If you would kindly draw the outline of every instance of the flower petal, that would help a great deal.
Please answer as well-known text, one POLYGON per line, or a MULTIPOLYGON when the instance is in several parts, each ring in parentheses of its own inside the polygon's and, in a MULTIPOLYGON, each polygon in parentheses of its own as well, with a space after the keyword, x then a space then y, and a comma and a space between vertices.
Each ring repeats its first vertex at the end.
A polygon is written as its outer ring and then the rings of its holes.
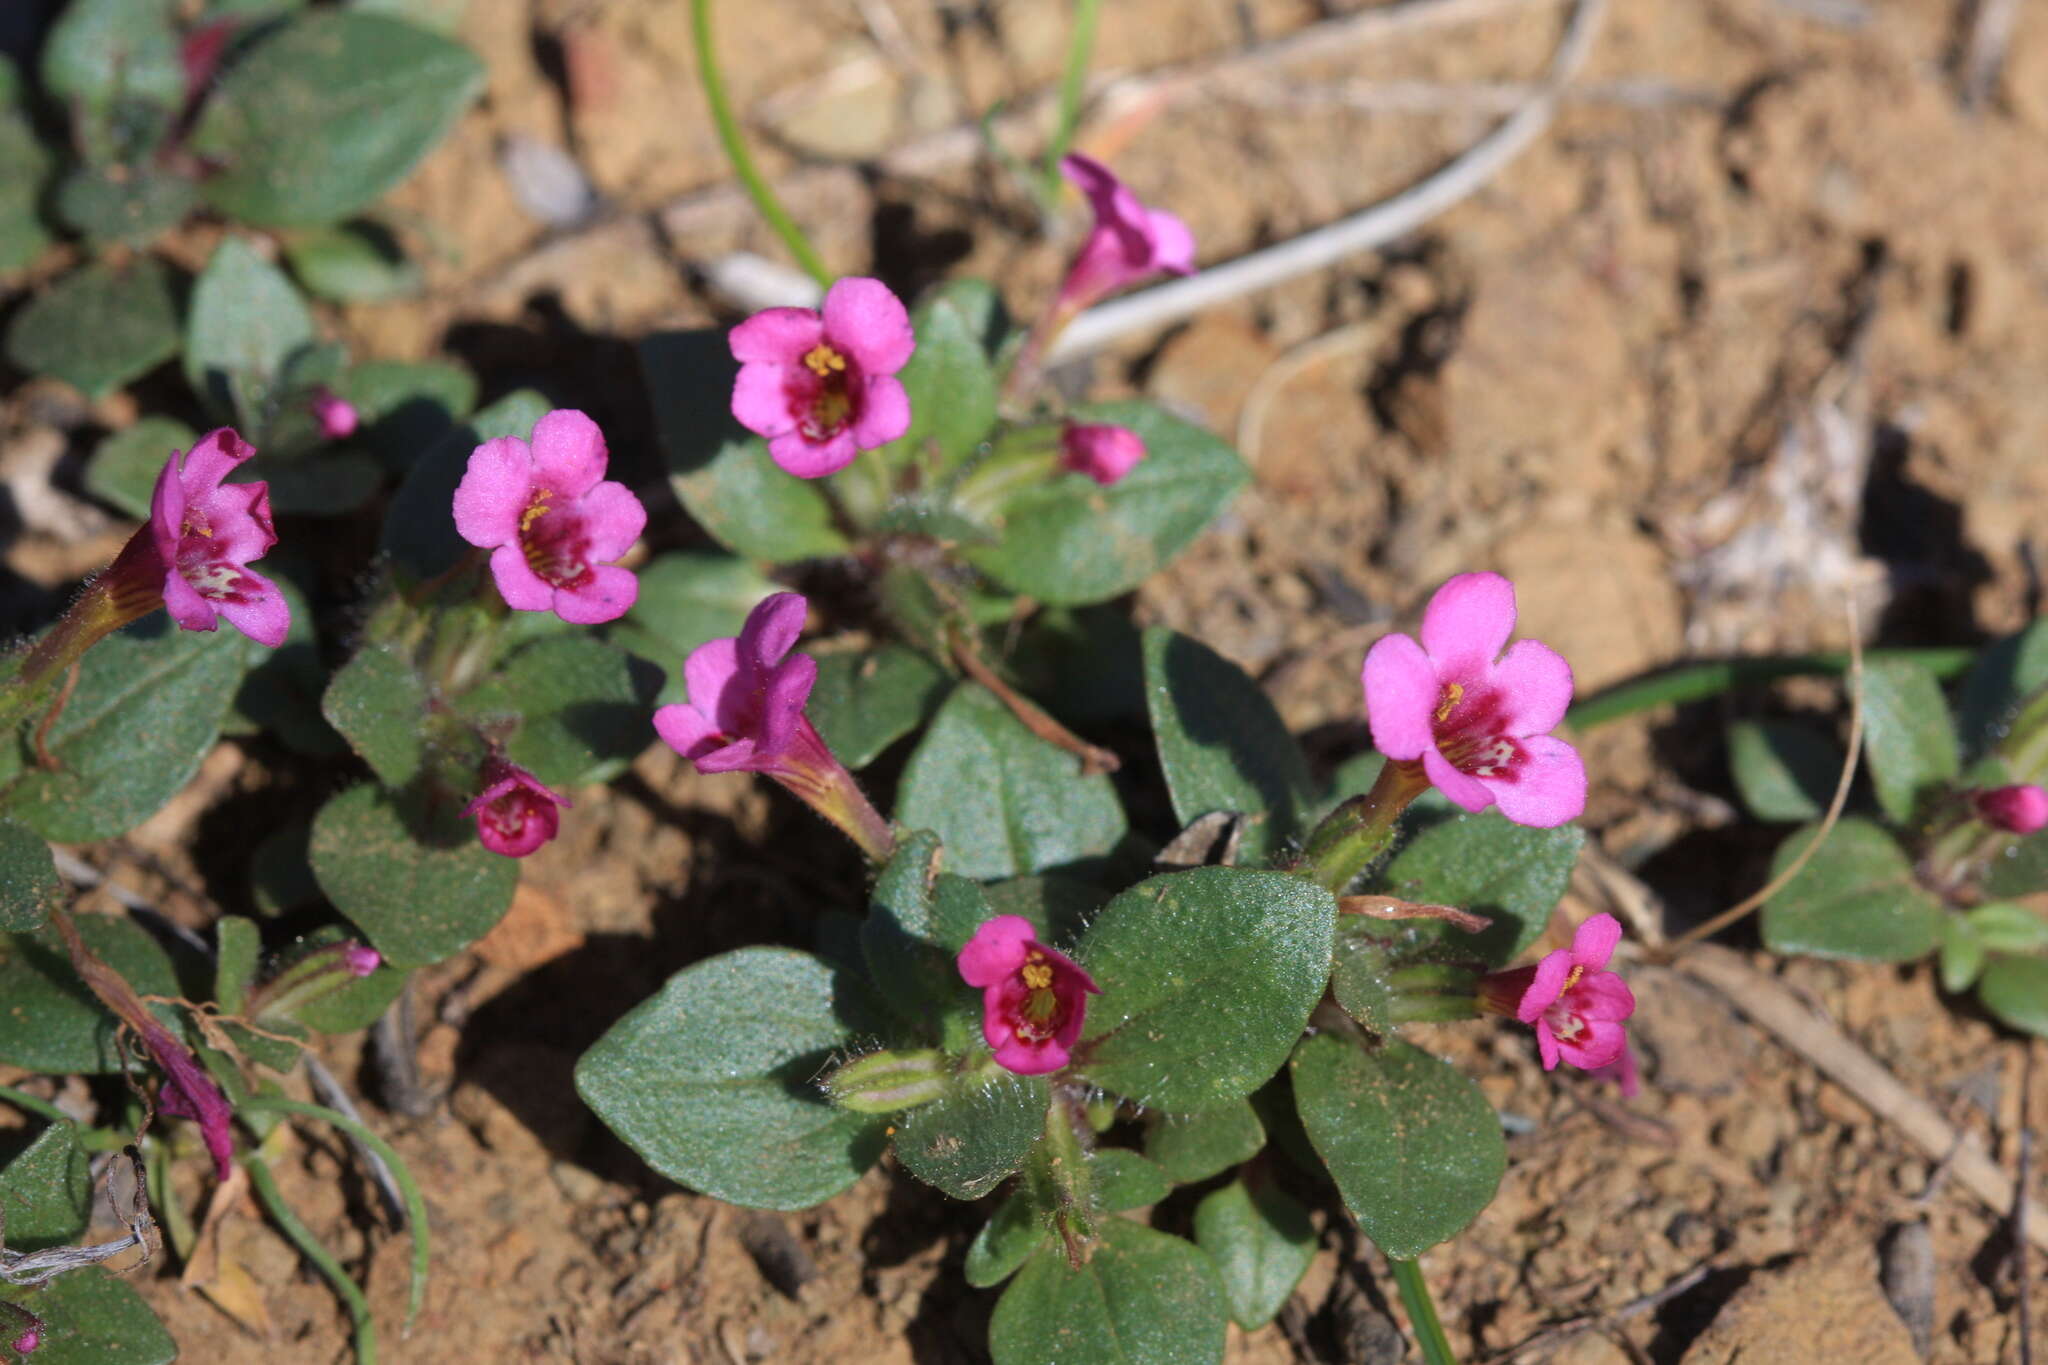
POLYGON ((880 281, 860 276, 838 279, 826 293, 823 302, 824 337, 829 344, 852 360, 869 377, 893 375, 903 367, 916 347, 907 309, 894 293, 880 281))
POLYGON ((1568 1004, 1574 1013, 1587 1020, 1623 1021, 1631 1017, 1636 1009, 1636 1001, 1632 991, 1624 980, 1612 971, 1600 970, 1586 973, 1569 994, 1568 1004))
POLYGON ((614 561, 623 556, 644 531, 647 515, 642 502, 622 483, 607 480, 599 483, 584 493, 577 506, 588 541, 587 552, 589 560, 596 562, 614 561))
POLYGON ((1514 823, 1537 828, 1551 828, 1567 823, 1583 813, 1586 799, 1587 781, 1582 759, 1571 745, 1550 735, 1534 735, 1516 741, 1524 756, 1500 776, 1480 779, 1498 802, 1503 815, 1514 823))
POLYGON ((730 407, 733 418, 750 431, 771 439, 796 431, 797 421, 792 414, 787 386, 788 375, 782 367, 765 363, 750 363, 741 367, 736 377, 730 407))
POLYGON ((985 988, 996 985, 1022 968, 1030 944, 1035 940, 1035 928, 1028 919, 1017 915, 1002 915, 982 923, 956 956, 956 963, 963 979, 970 987, 985 988))
POLYGON ((857 417, 850 428, 853 441, 860 449, 873 449, 898 439, 909 429, 912 414, 908 396, 902 384, 892 376, 884 375, 870 378, 865 382, 857 417))
POLYGON ((817 678, 818 664, 810 655, 799 654, 787 659, 772 670, 763 694, 757 731, 754 736, 759 751, 766 755, 784 755, 796 739, 798 723, 817 678))
POLYGON ((247 483, 230 483, 203 495, 192 504, 204 517, 211 534, 207 547, 209 555, 216 560, 239 564, 260 558, 277 543, 270 510, 267 481, 247 483))
POLYGON ((172 568, 167 572, 163 594, 165 609, 180 628, 192 631, 214 631, 218 626, 215 602, 205 597, 176 569, 172 568))
POLYGON ((592 567, 588 575, 572 586, 554 588, 551 606, 557 616, 565 622, 581 625, 601 624, 615 620, 627 613, 637 600, 637 576, 631 571, 617 566, 600 565, 592 567))
POLYGON ((1460 671, 1478 664, 1491 664, 1501 652, 1513 630, 1516 617, 1514 586, 1501 575, 1481 572, 1456 575, 1438 588, 1425 609, 1421 629, 1421 642, 1429 655, 1444 672, 1460 671))
POLYGON ((696 706, 686 703, 672 703, 657 709, 652 720, 659 737, 681 756, 694 759, 721 745, 723 738, 715 725, 696 706))
POLYGON ((492 553, 489 561, 495 583, 508 606, 516 610, 547 611, 553 606, 554 590, 533 572, 520 547, 515 543, 500 544, 492 553))
POLYGON ((1563 719, 1572 697, 1574 685, 1572 670, 1562 656, 1538 640, 1528 639, 1517 641, 1494 667, 1492 680, 1503 706, 1502 725, 1506 734, 1517 737, 1549 734, 1563 719))
POLYGON ((1164 210, 1148 209, 1146 213, 1152 244, 1152 262, 1157 269, 1183 275, 1194 272, 1196 247, 1192 232, 1178 216, 1164 210))
POLYGON ((1573 1038, 1557 1040, 1556 1046, 1564 1061, 1582 1069, 1594 1070, 1617 1063, 1627 1047, 1627 1032, 1620 1023, 1608 1020, 1588 1019, 1573 1038))
MULTIPOLYGON (((1014 1074, 1026 1076, 1046 1074, 1060 1070, 1068 1064, 1070 1052, 1056 1039, 1033 1046, 1010 1037, 1001 1045, 993 1048, 996 1062, 1014 1074)), ((1006 1024, 1002 1032, 1009 1033, 1006 1024)))
POLYGON ((533 494, 533 463, 527 443, 514 437, 503 437, 484 442, 474 449, 453 498, 453 515, 458 533, 473 546, 493 549, 516 541, 520 521, 533 494))
POLYGON ((730 330, 728 341, 732 356, 744 365, 761 363, 778 366, 799 364, 803 356, 823 339, 826 324, 817 310, 778 306, 758 312, 730 330))
POLYGON ((219 613, 248 638, 273 649, 284 643, 290 627, 290 607, 274 583, 245 566, 238 571, 241 581, 240 594, 215 601, 219 613), (254 595, 246 595, 252 587, 254 595))
POLYGON ((189 500, 218 486, 236 466, 255 455, 256 451, 233 428, 223 427, 209 432, 196 443, 182 461, 180 479, 189 500))
POLYGON ((807 599, 801 593, 779 592, 766 597, 751 610, 737 639, 738 657, 754 668, 767 669, 778 663, 785 657, 801 635, 808 611, 807 599))
POLYGON ((1573 959, 1577 964, 1590 968, 1605 968, 1622 936, 1622 928, 1618 919, 1610 913, 1600 913, 1591 917, 1579 926, 1575 933, 1571 950, 1573 959))
POLYGON ((1494 784, 1469 776, 1453 766, 1432 746, 1422 754, 1426 775, 1444 796, 1465 811, 1475 814, 1493 803, 1495 794, 1494 784))
POLYGON ((729 637, 714 638, 697 647, 686 657, 683 670, 687 696, 691 705, 700 710, 721 732, 731 733, 729 717, 725 716, 727 694, 740 670, 737 640, 729 637))
POLYGON ((1558 1001, 1575 964, 1569 950, 1557 950, 1545 955, 1537 965, 1535 973, 1516 1010, 1516 1017, 1523 1023, 1535 1024, 1547 1009, 1558 1001))
POLYGON ((786 472, 801 478, 825 477, 844 468, 858 456, 859 449, 850 429, 844 429, 826 441, 813 443, 795 430, 769 439, 769 450, 774 462, 786 472))
POLYGON ((1561 1059, 1561 1047, 1560 1042, 1546 1021, 1539 1019, 1534 1022, 1534 1029, 1543 1066, 1546 1071, 1554 1070, 1561 1059))
POLYGON ((608 465, 608 450, 601 430, 590 416, 576 409, 557 409, 544 414, 533 427, 530 443, 535 484, 553 489, 563 499, 577 498, 593 487, 603 477, 608 465))
POLYGON ((1442 693, 1437 670, 1413 637, 1392 633, 1375 642, 1365 658, 1361 678, 1369 724, 1375 748, 1392 760, 1413 760, 1434 748, 1433 714, 1442 693))

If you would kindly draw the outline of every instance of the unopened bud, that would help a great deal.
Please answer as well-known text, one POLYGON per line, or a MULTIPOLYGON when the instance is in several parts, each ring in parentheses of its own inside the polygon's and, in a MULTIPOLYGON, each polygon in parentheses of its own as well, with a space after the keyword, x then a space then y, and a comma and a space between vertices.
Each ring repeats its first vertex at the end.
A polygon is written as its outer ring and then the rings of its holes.
POLYGON ((934 1048, 907 1052, 880 1051, 847 1063, 826 1079, 824 1086, 832 1101, 841 1108, 860 1113, 891 1113, 937 1100, 944 1092, 952 1069, 947 1056, 934 1048))
POLYGON ((1983 821, 2005 832, 2016 835, 2030 835, 2048 825, 2048 791, 2037 785, 2017 784, 1974 792, 1971 798, 1973 806, 1983 821))
POLYGON ((245 1009, 250 1018, 297 1019, 299 1010, 378 970, 384 960, 376 949, 348 940, 314 949, 250 992, 245 1009))
POLYGON ((30 1328, 15 1339, 12 1343, 12 1347, 15 1352, 24 1356, 32 1353, 40 1347, 40 1328, 30 1328))

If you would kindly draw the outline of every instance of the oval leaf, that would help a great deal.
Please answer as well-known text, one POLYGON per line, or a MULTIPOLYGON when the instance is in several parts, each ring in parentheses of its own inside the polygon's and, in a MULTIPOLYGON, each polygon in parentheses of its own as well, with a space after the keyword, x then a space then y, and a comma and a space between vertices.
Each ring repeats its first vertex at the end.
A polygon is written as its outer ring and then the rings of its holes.
POLYGON ((1978 998, 1991 1013, 2012 1028, 2048 1038, 2048 957, 1995 955, 1991 958, 1978 982, 1978 998))
POLYGON ((1938 680, 1922 665, 1910 660, 1892 659, 1875 662, 1866 669, 1864 678, 1865 750, 1880 806, 1895 823, 1910 822, 1921 803, 1960 772, 1960 761, 1955 732, 1938 680))
POLYGON ((100 262, 71 273, 17 312, 7 332, 6 356, 22 369, 62 379, 96 400, 144 374, 177 353, 181 341, 170 270, 153 256, 137 256, 121 267, 100 262))
POLYGON ((1336 910, 1331 893, 1291 874, 1209 866, 1152 878, 1113 899, 1089 928, 1075 954, 1103 991, 1090 1003, 1078 1065, 1093 1081, 1148 1107, 1174 1112, 1198 1110, 1246 1096, 1282 1066, 1328 981, 1336 910))
POLYGON ((1434 921, 1411 921, 1408 936, 1412 943, 1448 946, 1467 956, 1476 954, 1494 966, 1504 965, 1536 942, 1563 894, 1585 835, 1576 825, 1540 830, 1515 824, 1490 811, 1475 815, 1460 814, 1430 826, 1410 840, 1388 864, 1377 888, 1408 900, 1454 906, 1487 916, 1495 922, 1490 930, 1474 935, 1434 921))
POLYGON ((396 967, 423 966, 451 956, 486 934, 508 910, 518 881, 518 860, 490 852, 477 841, 474 827, 441 803, 430 816, 415 795, 396 795, 364 783, 330 800, 314 819, 309 849, 311 867, 321 889, 396 967))
POLYGON ((91 1266, 62 1274, 38 1291, 6 1290, 5 1298, 42 1318, 45 1326, 42 1343, 32 1359, 35 1365, 168 1365, 179 1356, 175 1341, 144 1300, 128 1285, 98 1266, 91 1266))
POLYGON ((1745 807, 1758 819, 1777 822, 1798 822, 1819 819, 1830 800, 1842 767, 1842 751, 1830 738, 1805 725, 1781 720, 1742 721, 1728 727, 1729 760, 1735 785, 1745 807))
MULTIPOLYGON (((36 1072, 96 1074, 121 1070, 124 1058, 115 1041, 117 1022, 80 981, 54 928, 0 940, 0 1062, 36 1072)), ((172 962, 157 941, 130 919, 80 914, 76 921, 84 942, 144 995, 176 996, 182 993, 172 962)), ((158 1014, 176 1027, 174 1007, 158 1006, 158 1014)))
MULTIPOLYGON (((1943 912, 1939 902, 1919 885, 1907 856, 1887 831, 1866 820, 1851 818, 1838 821, 1826 841, 1794 879, 1773 895, 1762 911, 1762 934, 1771 951, 1870 961, 1908 961, 1924 956, 1935 947, 1943 912)), ((1817 835, 1818 825, 1797 830, 1780 845, 1773 859, 1772 878, 1779 876, 1817 835)))
POLYGON ((34 931, 44 924, 52 907, 62 901, 65 889, 55 870, 50 848, 42 837, 15 820, 0 818, 0 931, 18 933, 34 931))
POLYGON ((1251 1158, 1265 1145, 1265 1132, 1249 1102, 1240 1100, 1178 1116, 1162 1116, 1148 1133, 1144 1152, 1178 1182, 1191 1183, 1204 1180, 1251 1158))
POLYGON ((1004 1071, 984 1084, 966 1085, 937 1100, 912 1109, 901 1118, 895 1138, 896 1158, 912 1175, 960 1200, 980 1199, 1021 1167, 1045 1129, 1049 1089, 1043 1077, 1018 1077, 1004 1071))
POLYGON ((321 699, 321 713, 388 787, 403 787, 419 774, 426 740, 421 727, 428 708, 428 683, 407 659, 374 644, 358 651, 334 675, 321 699))
POLYGON ((1038 1253, 1004 1292, 990 1321, 989 1346, 996 1365, 1201 1365, 1222 1360, 1227 1324, 1221 1288, 1210 1262, 1190 1243, 1121 1219, 1107 1219, 1089 1259, 1075 1271, 1056 1247, 1038 1253))
POLYGON ((1476 1084, 1448 1064, 1400 1041, 1369 1051, 1344 1038, 1326 1034, 1306 1039, 1296 1053, 1290 1071, 1297 1108, 1308 1135, 1361 1228, 1388 1257, 1412 1258, 1463 1230, 1491 1201, 1505 1168, 1505 1146, 1498 1118, 1476 1084))
POLYGON ((1196 1242, 1217 1269, 1234 1320, 1245 1330, 1257 1329, 1276 1315, 1310 1266, 1318 1241, 1308 1213, 1298 1202, 1264 1178, 1251 1186, 1241 1179, 1210 1193, 1197 1206, 1194 1217, 1196 1242))
POLYGON ((850 1027, 836 1007, 834 969, 808 953, 750 947, 687 968, 614 1026, 576 1065, 576 1089, 601 1120, 659 1173, 720 1199, 750 1207, 788 1209, 806 1208, 842 1191, 876 1162, 886 1141, 882 1118, 838 1111, 825 1102, 814 1081, 826 1056, 846 1045, 850 1027))

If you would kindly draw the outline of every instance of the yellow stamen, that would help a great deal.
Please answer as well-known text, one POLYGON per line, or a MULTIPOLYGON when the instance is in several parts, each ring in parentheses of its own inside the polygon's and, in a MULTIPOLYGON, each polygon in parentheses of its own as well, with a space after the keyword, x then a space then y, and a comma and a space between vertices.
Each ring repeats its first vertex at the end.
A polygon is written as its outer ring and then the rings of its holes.
POLYGON ((803 357, 803 363, 821 379, 829 377, 832 373, 845 371, 847 367, 846 358, 826 343, 820 342, 803 357))
POLYGON ((1445 685, 1439 705, 1434 714, 1438 722, 1445 721, 1461 700, 1465 690, 1461 684, 1453 682, 1445 685))
POLYGON ((1048 965, 1041 963, 1023 966, 1021 976, 1026 986, 1035 990, 1044 990, 1051 986, 1053 975, 1052 968, 1048 965))
POLYGON ((519 530, 522 535, 528 531, 534 522, 549 511, 548 503, 552 495, 552 490, 543 488, 535 492, 533 499, 522 515, 519 530))
POLYGON ((1578 983, 1585 971, 1583 964, 1575 964, 1571 969, 1560 991, 1560 995, 1567 993, 1578 983))

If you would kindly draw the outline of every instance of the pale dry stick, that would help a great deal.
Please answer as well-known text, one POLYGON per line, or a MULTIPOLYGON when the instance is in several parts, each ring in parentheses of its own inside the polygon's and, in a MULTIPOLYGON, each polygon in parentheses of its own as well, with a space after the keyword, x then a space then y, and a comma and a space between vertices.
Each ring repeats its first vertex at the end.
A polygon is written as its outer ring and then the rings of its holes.
MULTIPOLYGON (((1405 0, 1318 23, 1250 48, 1098 83, 1093 93, 1106 94, 1121 102, 1148 101, 1162 110, 1211 94, 1236 80, 1265 79, 1275 67, 1342 56, 1370 44, 1441 28, 1468 24, 1543 2, 1539 0, 1405 0)), ((874 167, 882 174, 907 178, 926 177, 970 164, 985 154, 987 133, 978 119, 914 139, 880 156, 874 167)), ((751 211, 751 201, 736 183, 727 181, 685 194, 655 212, 664 232, 675 242, 721 228, 751 211)), ((993 121, 998 140, 1042 132, 1056 113, 1058 90, 1046 89, 1017 102, 1012 111, 993 121)), ((857 186, 861 172, 851 165, 801 168, 780 178, 784 188, 792 194, 832 181, 857 186)), ((777 299, 782 305, 815 307, 820 292, 813 282, 806 297, 777 299)), ((491 277, 508 273, 518 262, 509 262, 491 277)))
POLYGON ((1853 598, 1846 601, 1849 620, 1850 666, 1846 677, 1852 704, 1848 748, 1833 797, 1815 833, 1795 859, 1777 876, 1749 897, 1674 939, 1662 955, 1667 962, 1671 951, 1696 944, 1743 918, 1762 905, 1798 875, 1831 834, 1843 811, 1858 763, 1864 723, 1863 653, 1853 598))
MULTIPOLYGON (((1505 115, 1545 92, 1543 86, 1520 82, 1345 81, 1326 83, 1233 83, 1223 93, 1223 99, 1257 109, 1308 112, 1337 109, 1371 113, 1434 115, 1448 113, 1505 115)), ((1684 87, 1649 79, 1628 79, 1576 86, 1562 92, 1559 97, 1568 104, 1617 106, 1634 109, 1715 109, 1727 104, 1727 97, 1711 90, 1684 87)))
POLYGON ((2020 1206, 2015 1183, 1971 1135, 1960 1134, 1933 1106, 1915 1094, 1829 1020, 1818 1015, 1783 984, 1757 971, 1732 950, 1705 944, 1692 946, 1676 964, 1678 969, 1716 990, 1752 1021, 1817 1068, 1932 1158, 1951 1153, 1952 1175, 1995 1212, 2014 1216, 2015 1231, 2036 1248, 2048 1252, 2048 1214, 2030 1200, 2020 1206))
POLYGON ((1349 216, 1276 245, 1088 310, 1069 326, 1050 349, 1048 364, 1088 353, 1130 334, 1147 333, 1254 292, 1333 265, 1346 257, 1402 237, 1479 190, 1546 131, 1559 105, 1561 88, 1571 80, 1586 57, 1605 11, 1605 0, 1577 0, 1556 49, 1542 92, 1438 171, 1405 190, 1349 216))
POLYGON ((1965 108, 1975 112, 1985 104, 2001 71, 2019 11, 2019 0, 1979 0, 1972 23, 1970 36, 1963 61, 1961 98, 1965 108))

